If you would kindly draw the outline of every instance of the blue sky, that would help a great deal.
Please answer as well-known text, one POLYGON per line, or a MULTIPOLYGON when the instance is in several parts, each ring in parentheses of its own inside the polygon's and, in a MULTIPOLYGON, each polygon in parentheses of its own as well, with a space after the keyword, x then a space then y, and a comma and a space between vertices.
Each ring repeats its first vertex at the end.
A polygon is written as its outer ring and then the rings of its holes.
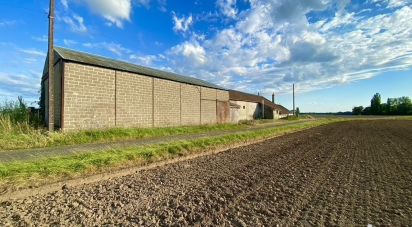
MULTIPOLYGON (((269 98, 274 91, 280 103, 291 109, 291 86, 296 83, 297 105, 305 112, 328 112, 349 110, 356 105, 367 106, 373 94, 380 91, 383 98, 405 96, 412 96, 412 0, 306 0, 206 0, 56 0, 56 45, 195 77, 213 82, 229 89, 236 89, 252 93, 259 92, 269 98)), ((12 99, 21 94, 28 101, 38 100, 40 80, 47 49, 47 20, 48 0, 13 0, 0 3, 0 99, 12 99)))

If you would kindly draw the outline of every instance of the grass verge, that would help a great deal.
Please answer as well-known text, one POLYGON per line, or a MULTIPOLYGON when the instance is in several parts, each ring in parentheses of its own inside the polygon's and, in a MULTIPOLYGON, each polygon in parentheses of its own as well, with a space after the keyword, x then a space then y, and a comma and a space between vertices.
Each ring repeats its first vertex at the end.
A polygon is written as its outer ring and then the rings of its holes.
POLYGON ((122 150, 111 150, 65 157, 53 158, 39 161, 23 162, 17 162, 4 164, 0 164, 0 188, 4 189, 32 187, 68 179, 72 179, 80 176, 96 174, 123 168, 139 166, 154 162, 206 151, 207 150, 223 148, 237 144, 259 140, 314 127, 341 121, 340 119, 324 119, 318 121, 306 122, 295 125, 280 126, 273 128, 238 134, 185 141, 181 141, 122 150))
POLYGON ((0 130, 0 150, 6 150, 32 148, 37 148, 67 145, 93 143, 99 143, 119 141, 157 137, 186 134, 191 134, 209 132, 213 131, 236 130, 248 127, 246 124, 227 124, 213 125, 191 126, 181 127, 159 128, 131 128, 127 129, 123 128, 118 128, 103 130, 94 130, 65 133, 58 132, 48 133, 44 130, 25 127, 23 131, 16 128, 22 126, 8 122, 7 118, 1 119, 0 117, 0 124, 3 120, 3 124, 14 130, 0 130))

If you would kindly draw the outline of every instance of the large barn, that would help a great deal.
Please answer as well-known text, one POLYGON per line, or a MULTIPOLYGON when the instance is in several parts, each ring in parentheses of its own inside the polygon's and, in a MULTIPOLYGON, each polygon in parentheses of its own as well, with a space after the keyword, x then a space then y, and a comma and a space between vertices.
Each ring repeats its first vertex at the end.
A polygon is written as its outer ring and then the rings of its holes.
MULTIPOLYGON (((193 125, 224 123, 230 122, 229 103, 229 92, 221 87, 205 81, 136 65, 72 50, 56 47, 54 68, 55 82, 54 93, 55 127, 65 131, 122 127, 159 127, 193 125)), ((48 64, 46 59, 42 80, 42 95, 41 102, 44 108, 46 123, 48 118, 48 64)))
POLYGON ((270 101, 263 96, 251 94, 239 91, 233 90, 229 90, 230 110, 230 118, 232 123, 236 123, 243 120, 266 119, 278 119, 286 117, 290 115, 290 111, 284 107, 278 104, 275 104, 274 95, 272 97, 272 101, 270 101))

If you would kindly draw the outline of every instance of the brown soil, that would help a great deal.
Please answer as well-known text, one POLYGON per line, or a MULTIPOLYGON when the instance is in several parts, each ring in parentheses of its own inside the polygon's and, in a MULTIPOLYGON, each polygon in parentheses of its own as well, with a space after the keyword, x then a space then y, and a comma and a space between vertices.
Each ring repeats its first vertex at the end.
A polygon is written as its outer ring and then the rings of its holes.
POLYGON ((0 225, 54 224, 73 225, 94 225, 113 224, 136 225, 225 225, 248 226, 265 225, 272 226, 276 224, 287 225, 389 225, 396 226, 412 224, 412 121, 400 121, 379 120, 375 121, 355 121, 324 126, 288 135, 256 144, 230 150, 218 154, 172 164, 130 175, 71 188, 64 187, 60 191, 13 201, 5 201, 0 204, 0 225))

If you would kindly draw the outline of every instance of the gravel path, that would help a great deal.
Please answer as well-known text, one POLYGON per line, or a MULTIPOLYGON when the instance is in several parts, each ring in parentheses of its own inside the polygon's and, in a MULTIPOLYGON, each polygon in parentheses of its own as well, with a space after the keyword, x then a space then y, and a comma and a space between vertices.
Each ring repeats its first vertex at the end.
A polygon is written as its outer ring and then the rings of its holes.
POLYGON ((277 224, 284 225, 334 225, 349 226, 366 224, 397 226, 412 225, 412 121, 388 121, 381 120, 339 123, 320 127, 269 140, 261 143, 229 150, 218 154, 172 164, 126 176, 72 188, 64 188, 60 191, 13 201, 5 201, 0 204, 0 225, 54 224, 65 225, 142 225, 146 226, 197 225, 273 226, 277 224))

